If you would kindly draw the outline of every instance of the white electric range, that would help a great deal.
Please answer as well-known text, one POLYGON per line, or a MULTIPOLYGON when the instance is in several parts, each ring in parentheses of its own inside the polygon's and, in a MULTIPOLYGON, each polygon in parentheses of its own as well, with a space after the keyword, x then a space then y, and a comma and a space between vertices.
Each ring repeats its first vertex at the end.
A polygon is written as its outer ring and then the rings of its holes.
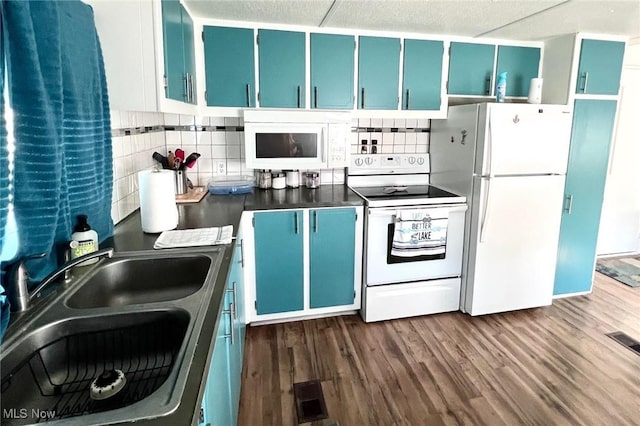
POLYGON ((348 176, 348 186, 365 200, 365 220, 362 318, 368 322, 459 310, 465 215, 467 209, 466 198, 443 190, 429 184, 429 154, 377 154, 373 155, 352 155, 348 176), (405 243, 399 241, 403 232, 407 235, 405 243), (402 244, 408 244, 411 249, 399 249, 402 244))

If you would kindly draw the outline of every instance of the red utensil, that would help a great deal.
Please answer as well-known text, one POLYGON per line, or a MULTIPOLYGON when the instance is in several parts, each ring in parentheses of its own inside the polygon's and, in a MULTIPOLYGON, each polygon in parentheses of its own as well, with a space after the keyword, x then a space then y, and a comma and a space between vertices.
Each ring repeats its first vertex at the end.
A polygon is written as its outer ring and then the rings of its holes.
POLYGON ((175 156, 181 159, 180 160, 180 161, 184 161, 185 157, 185 152, 181 149, 179 148, 175 150, 175 156))

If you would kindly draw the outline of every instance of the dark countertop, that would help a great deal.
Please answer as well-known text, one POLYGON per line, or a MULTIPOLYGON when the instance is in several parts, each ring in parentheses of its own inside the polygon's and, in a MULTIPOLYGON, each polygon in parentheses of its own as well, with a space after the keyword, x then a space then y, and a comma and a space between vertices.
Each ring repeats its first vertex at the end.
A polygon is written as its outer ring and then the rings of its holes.
MULTIPOLYGON (((199 203, 179 205, 179 223, 177 229, 184 229, 234 225, 234 238, 238 231, 242 214, 246 210, 256 210, 325 207, 362 206, 364 201, 345 185, 325 185, 315 189, 300 188, 279 190, 262 190, 255 188, 252 194, 215 196, 208 194, 199 203)), ((139 421, 135 423, 173 426, 177 425, 198 424, 198 416, 200 405, 206 384, 206 377, 213 349, 212 344, 218 325, 217 321, 223 300, 228 272, 233 250, 233 244, 228 244, 223 258, 203 325, 198 338, 197 347, 179 408, 172 414, 162 417, 139 421)), ((151 250, 155 241, 159 234, 146 234, 142 232, 139 209, 121 222, 115 227, 114 236, 106 240, 100 247, 113 247, 117 252, 151 250)))
POLYGON ((305 187, 293 188, 289 188, 278 190, 268 190, 254 189, 253 193, 246 195, 245 206, 245 210, 262 210, 292 208, 309 208, 328 207, 359 206, 363 206, 363 200, 354 192, 345 185, 325 185, 314 189, 309 189, 305 187))

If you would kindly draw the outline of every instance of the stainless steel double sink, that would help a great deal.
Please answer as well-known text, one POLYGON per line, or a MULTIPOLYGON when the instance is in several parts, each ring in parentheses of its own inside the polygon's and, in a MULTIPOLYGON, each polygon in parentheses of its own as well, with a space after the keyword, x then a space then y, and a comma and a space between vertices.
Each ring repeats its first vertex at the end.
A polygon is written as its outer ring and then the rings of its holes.
POLYGON ((20 425, 47 421, 81 425, 118 423, 162 416, 171 413, 179 406, 198 339, 226 247, 120 253, 95 265, 83 267, 85 273, 57 294, 49 297, 36 312, 30 312, 11 326, 0 355, 2 423, 20 425), (90 386, 98 376, 112 370, 122 370, 126 381, 124 387, 112 397, 100 400, 90 397, 90 386))

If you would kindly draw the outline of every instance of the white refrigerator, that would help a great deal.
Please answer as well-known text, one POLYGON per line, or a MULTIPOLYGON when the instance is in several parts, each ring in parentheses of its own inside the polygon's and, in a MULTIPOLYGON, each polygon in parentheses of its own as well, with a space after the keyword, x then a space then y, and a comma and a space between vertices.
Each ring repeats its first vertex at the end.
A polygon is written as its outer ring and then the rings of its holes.
POLYGON ((460 309, 472 315, 480 315, 550 305, 552 300, 562 209, 570 208, 570 200, 564 200, 564 187, 570 141, 572 114, 570 107, 558 105, 505 104, 484 103, 450 107, 447 120, 432 120, 430 145, 431 184, 467 197, 469 204, 466 221, 460 309))

